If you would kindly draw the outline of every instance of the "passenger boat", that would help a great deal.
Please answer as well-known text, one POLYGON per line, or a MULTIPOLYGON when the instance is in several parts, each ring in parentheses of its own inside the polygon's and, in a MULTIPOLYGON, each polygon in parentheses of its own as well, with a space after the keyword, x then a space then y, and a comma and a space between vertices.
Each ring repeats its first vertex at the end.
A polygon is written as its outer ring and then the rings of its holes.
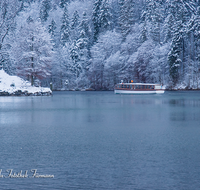
POLYGON ((117 94, 163 94, 165 91, 163 87, 161 87, 163 86, 159 84, 143 83, 119 83, 115 85, 114 92, 117 94))

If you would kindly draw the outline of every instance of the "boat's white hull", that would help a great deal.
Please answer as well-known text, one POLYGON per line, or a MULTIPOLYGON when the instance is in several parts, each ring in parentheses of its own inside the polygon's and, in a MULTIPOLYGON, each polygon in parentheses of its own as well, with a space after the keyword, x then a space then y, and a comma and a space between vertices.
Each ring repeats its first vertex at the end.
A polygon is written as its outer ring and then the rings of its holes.
POLYGON ((140 90, 137 91, 133 90, 114 90, 115 94, 162 94, 166 91, 162 90, 155 90, 151 91, 145 90, 144 91, 140 90))

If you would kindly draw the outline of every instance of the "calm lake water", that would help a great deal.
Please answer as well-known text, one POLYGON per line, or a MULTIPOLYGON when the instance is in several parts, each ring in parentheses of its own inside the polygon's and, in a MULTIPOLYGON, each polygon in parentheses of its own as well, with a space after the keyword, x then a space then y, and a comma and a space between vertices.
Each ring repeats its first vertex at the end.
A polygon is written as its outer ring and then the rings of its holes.
POLYGON ((83 190, 157 190, 193 190, 200 189, 200 92, 195 92, 167 92, 163 95, 116 95, 112 92, 54 92, 53 97, 0 97, 0 171, 0 189, 24 189, 83 190), (10 178, 8 169, 13 169, 12 175, 17 174, 22 170, 21 177, 27 171, 27 176, 23 178, 10 178), (32 169, 37 169, 36 174, 41 175, 54 175, 54 178, 31 178, 33 173, 32 169))

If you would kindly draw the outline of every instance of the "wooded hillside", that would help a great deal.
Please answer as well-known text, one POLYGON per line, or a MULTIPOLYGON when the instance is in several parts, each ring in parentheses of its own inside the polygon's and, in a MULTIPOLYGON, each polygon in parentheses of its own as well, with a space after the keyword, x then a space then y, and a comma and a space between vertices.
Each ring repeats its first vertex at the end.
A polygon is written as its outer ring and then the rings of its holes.
POLYGON ((52 82, 54 89, 72 89, 93 88, 97 90, 109 90, 113 89, 114 85, 122 80, 126 82, 133 80, 137 82, 160 83, 168 88, 178 88, 195 89, 200 88, 200 0, 0 0, 0 65, 9 74, 17 75, 29 80, 33 84, 47 86, 52 82))

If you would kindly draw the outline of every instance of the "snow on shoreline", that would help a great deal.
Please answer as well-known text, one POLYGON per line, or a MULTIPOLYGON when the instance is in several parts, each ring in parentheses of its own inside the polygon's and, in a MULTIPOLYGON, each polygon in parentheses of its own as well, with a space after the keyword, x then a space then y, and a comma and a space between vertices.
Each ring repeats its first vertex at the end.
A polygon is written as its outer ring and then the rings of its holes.
POLYGON ((31 86, 31 83, 20 78, 21 77, 13 76, 8 75, 3 69, 1 70, 0 71, 0 95, 50 95, 52 94, 52 90, 51 92, 50 88, 38 87, 31 86))

